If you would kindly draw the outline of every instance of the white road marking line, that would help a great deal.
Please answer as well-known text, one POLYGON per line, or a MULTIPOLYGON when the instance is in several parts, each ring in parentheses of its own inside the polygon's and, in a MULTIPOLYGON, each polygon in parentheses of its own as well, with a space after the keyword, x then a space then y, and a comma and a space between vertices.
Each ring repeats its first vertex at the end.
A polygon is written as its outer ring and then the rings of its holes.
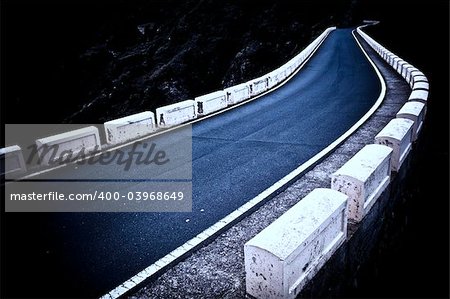
MULTIPOLYGON (((168 255, 176 257, 173 261, 175 261, 194 249, 203 242, 210 238, 210 236, 226 229, 243 215, 275 193, 281 188, 297 177, 327 155, 343 142, 371 117, 383 102, 386 92, 386 84, 376 65, 370 58, 361 45, 355 35, 353 29, 352 35, 363 53, 374 69, 381 83, 381 90, 378 99, 368 112, 356 123, 347 131, 336 140, 309 160, 265 190, 251 200, 216 223, 170 253, 168 255), (215 225, 220 222, 222 224, 218 226, 215 225)), ((129 290, 122 292, 118 290, 123 290, 122 285, 99 298, 103 299, 111 297, 116 299, 129 290)), ((283 85, 294 76, 313 55, 326 39, 329 33, 299 68, 296 72, 285 81, 276 88, 278 88, 283 85)), ((164 267, 170 265, 168 264, 155 271, 148 271, 146 279, 153 275, 164 267)), ((142 271, 137 275, 151 268, 156 264, 160 264, 160 262, 164 257, 159 260, 142 271)), ((236 107, 234 106, 228 109, 212 115, 210 117, 236 107)), ((135 276, 125 282, 133 280, 135 276)), ((206 118, 203 118, 195 121, 199 121, 206 118)))

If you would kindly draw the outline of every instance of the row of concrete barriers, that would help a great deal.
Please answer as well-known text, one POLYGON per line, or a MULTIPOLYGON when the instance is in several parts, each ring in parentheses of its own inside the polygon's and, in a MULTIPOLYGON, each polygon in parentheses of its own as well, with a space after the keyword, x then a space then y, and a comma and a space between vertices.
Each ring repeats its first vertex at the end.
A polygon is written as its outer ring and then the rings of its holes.
POLYGON ((247 292, 257 298, 295 298, 305 285, 318 271, 347 238, 347 222, 358 223, 363 219, 390 182, 392 173, 399 171, 422 127, 426 111, 429 86, 426 76, 420 71, 382 46, 358 28, 358 32, 363 39, 409 83, 412 90, 409 99, 390 122, 376 135, 374 143, 365 146, 331 176, 330 189, 324 188, 315 189, 270 225, 245 244, 244 249, 247 292))
MULTIPOLYGON (((193 100, 188 100, 155 109, 156 114, 150 111, 146 111, 125 117, 105 122, 103 126, 106 138, 106 145, 102 145, 98 129, 95 125, 35 140, 38 149, 45 145, 49 146, 58 145, 57 157, 64 151, 71 151, 73 156, 77 156, 78 152, 90 153, 97 151, 103 147, 117 145, 133 141, 152 134, 158 131, 176 126, 216 112, 223 109, 254 98, 282 83, 298 70, 301 66, 335 27, 329 27, 302 51, 282 66, 267 74, 244 83, 197 97, 193 100)), ((0 149, 0 159, 3 163, 1 173, 8 177, 16 177, 24 174, 27 170, 27 166, 24 161, 21 148, 17 144, 0 149)), ((48 160, 41 156, 41 162, 43 166, 48 166, 48 160)))

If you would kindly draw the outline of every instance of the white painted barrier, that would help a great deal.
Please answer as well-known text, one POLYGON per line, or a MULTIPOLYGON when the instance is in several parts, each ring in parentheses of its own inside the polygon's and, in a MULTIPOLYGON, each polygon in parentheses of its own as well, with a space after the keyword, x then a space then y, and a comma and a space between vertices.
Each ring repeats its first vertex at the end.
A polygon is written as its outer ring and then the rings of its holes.
POLYGON ((412 89, 414 90, 418 90, 420 89, 425 90, 429 90, 429 83, 427 82, 417 82, 413 84, 412 89))
POLYGON ((154 113, 149 111, 145 111, 140 113, 117 119, 109 121, 104 123, 104 126, 106 138, 108 144, 116 144, 126 142, 150 134, 156 130, 156 125, 154 113))
POLYGON ((195 100, 197 111, 197 115, 200 116, 209 114, 225 108, 228 106, 227 101, 226 93, 222 90, 200 96, 195 98, 195 100))
POLYGON ((386 51, 384 53, 385 58, 384 56, 385 61, 389 64, 391 60, 394 56, 394 54, 390 52, 386 51))
POLYGON ((409 83, 410 83, 410 87, 412 88, 415 83, 425 82, 428 83, 428 80, 426 76, 421 72, 418 72, 414 73, 409 83))
MULTIPOLYGON (((427 77, 419 70, 410 64, 396 57, 392 53, 387 56, 387 60, 395 70, 396 68, 409 84, 412 90, 407 102, 400 110, 397 114, 397 118, 391 121, 375 138, 375 142, 381 144, 385 144, 393 148, 391 163, 392 171, 398 171, 410 150, 411 150, 411 142, 416 140, 419 133, 422 127, 426 112, 426 108, 429 92, 429 85, 427 77)), ((379 45, 359 28, 357 30, 365 40, 375 48, 379 45)))
POLYGON ((393 59, 395 55, 393 53, 387 52, 386 51, 385 57, 386 57, 385 59, 388 64, 391 64, 392 60, 393 59))
POLYGON ((411 94, 408 99, 408 101, 418 101, 423 103, 426 104, 428 99, 428 93, 430 93, 426 90, 413 90, 411 94))
POLYGON ((421 130, 425 116, 426 110, 426 106, 422 102, 411 101, 404 104, 403 106, 399 111, 396 116, 398 118, 404 118, 412 120, 414 122, 412 130, 412 141, 416 141, 419 134, 421 130))
POLYGON ((404 79, 407 80, 408 76, 412 71, 416 69, 414 66, 408 63, 405 66, 404 64, 402 70, 401 74, 404 79))
POLYGON ((275 76, 274 72, 272 72, 267 75, 268 79, 269 77, 268 85, 269 83, 268 88, 268 89, 272 89, 274 87, 279 84, 279 83, 276 77, 275 76))
POLYGON ((397 55, 393 54, 390 56, 390 59, 389 64, 393 67, 394 64, 397 57, 399 60, 399 57, 397 55))
POLYGON ((226 93, 227 101, 228 105, 233 105, 243 101, 250 98, 250 91, 249 87, 246 83, 242 83, 242 84, 237 85, 224 89, 225 95, 226 93))
POLYGON ((36 144, 39 155, 40 164, 45 165, 50 165, 54 163, 58 164, 68 160, 72 160, 79 155, 85 154, 86 155, 101 150, 101 144, 98 129, 94 126, 91 126, 83 128, 47 137, 36 140, 36 144))
POLYGON ((187 100, 181 102, 161 107, 156 109, 157 126, 162 128, 167 127, 171 127, 188 121, 196 118, 196 104, 194 100, 187 100))
POLYGON ((398 63, 398 66, 396 70, 398 74, 402 76, 402 74, 404 67, 405 67, 409 64, 406 61, 402 60, 398 63))
POLYGON ((412 68, 408 68, 406 73, 405 80, 409 83, 410 83, 415 73, 419 73, 421 71, 414 67, 410 67, 412 68))
POLYGON ((393 61, 391 65, 396 71, 397 69, 399 64, 402 60, 402 59, 398 57, 394 57, 393 61))
POLYGON ((2 175, 5 175, 5 178, 14 177, 21 174, 25 173, 27 169, 24 160, 21 148, 16 145, 0 148, 0 159, 3 166, 0 170, 2 175))
POLYGON ((347 229, 346 207, 348 196, 333 190, 320 188, 314 190, 266 228, 245 244, 244 249, 246 280, 246 291, 251 295, 257 298, 295 298, 307 281, 311 279, 342 243, 346 239, 347 229))
POLYGON ((285 68, 281 67, 280 68, 276 70, 277 74, 277 80, 280 82, 284 81, 287 77, 285 68))
POLYGON ((420 82, 428 82, 428 80, 426 76, 421 72, 420 73, 414 74, 412 81, 413 83, 420 82))
MULTIPOLYGON (((268 90, 269 83, 269 79, 268 76, 263 76, 256 79, 249 81, 248 83, 250 87, 250 91, 252 96, 255 96, 260 94, 268 90)), ((286 67, 286 72, 289 73, 288 67, 287 69, 286 67)))
POLYGON ((409 119, 401 118, 397 118, 391 120, 375 137, 375 143, 385 145, 391 147, 393 151, 391 159, 391 171, 398 171, 406 158, 411 149, 413 121, 409 119))
POLYGON ((277 85, 281 82, 278 70, 275 70, 268 74, 268 75, 271 79, 269 88, 271 88, 277 85))
POLYGON ((349 219, 355 222, 361 221, 390 182, 390 161, 393 150, 387 146, 375 144, 371 144, 364 147, 331 176, 331 188, 341 192, 349 196, 347 211, 349 219))

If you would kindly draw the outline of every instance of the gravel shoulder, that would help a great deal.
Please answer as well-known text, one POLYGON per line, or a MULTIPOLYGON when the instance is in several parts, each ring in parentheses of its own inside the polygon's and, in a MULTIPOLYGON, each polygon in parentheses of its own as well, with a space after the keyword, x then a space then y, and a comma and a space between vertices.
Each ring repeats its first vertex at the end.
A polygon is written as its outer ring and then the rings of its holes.
MULTIPOLYGON (((396 73, 371 49, 360 39, 363 46, 379 69, 385 80, 387 89, 385 100, 378 110, 359 129, 324 160, 302 176, 289 187, 262 206, 253 213, 220 235, 213 241, 173 267, 132 295, 128 298, 245 298, 249 296, 245 294, 244 244, 285 212, 315 188, 323 187, 330 188, 330 175, 339 168, 366 144, 372 143, 376 134, 394 117, 409 95, 410 89, 404 80, 396 73)), ((358 228, 352 228, 353 232, 358 228)))

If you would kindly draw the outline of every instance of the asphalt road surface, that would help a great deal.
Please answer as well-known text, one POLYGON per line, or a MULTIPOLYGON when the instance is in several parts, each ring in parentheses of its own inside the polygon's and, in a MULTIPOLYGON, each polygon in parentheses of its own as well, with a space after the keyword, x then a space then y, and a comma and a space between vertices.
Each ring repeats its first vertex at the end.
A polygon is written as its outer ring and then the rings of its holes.
MULTIPOLYGON (((6 213, 3 239, 6 261, 2 266, 6 275, 4 288, 7 297, 96 297, 104 294, 213 224, 260 193, 330 144, 362 117, 375 102, 379 95, 381 86, 376 74, 356 43, 349 29, 340 29, 331 33, 316 53, 297 75, 282 87, 254 101, 211 118, 195 123, 192 127, 192 169, 193 201, 192 212, 172 213, 6 213)), ((56 175, 68 178, 94 177, 100 180, 110 176, 115 167, 122 171, 118 165, 103 167, 96 165, 85 165, 77 168, 69 167, 57 170, 56 175)), ((146 181, 137 181, 130 183, 145 189, 146 181)), ((141 172, 145 178, 146 166, 142 165, 134 174, 141 172)), ((126 172, 122 172, 121 179, 126 179, 126 172)))

